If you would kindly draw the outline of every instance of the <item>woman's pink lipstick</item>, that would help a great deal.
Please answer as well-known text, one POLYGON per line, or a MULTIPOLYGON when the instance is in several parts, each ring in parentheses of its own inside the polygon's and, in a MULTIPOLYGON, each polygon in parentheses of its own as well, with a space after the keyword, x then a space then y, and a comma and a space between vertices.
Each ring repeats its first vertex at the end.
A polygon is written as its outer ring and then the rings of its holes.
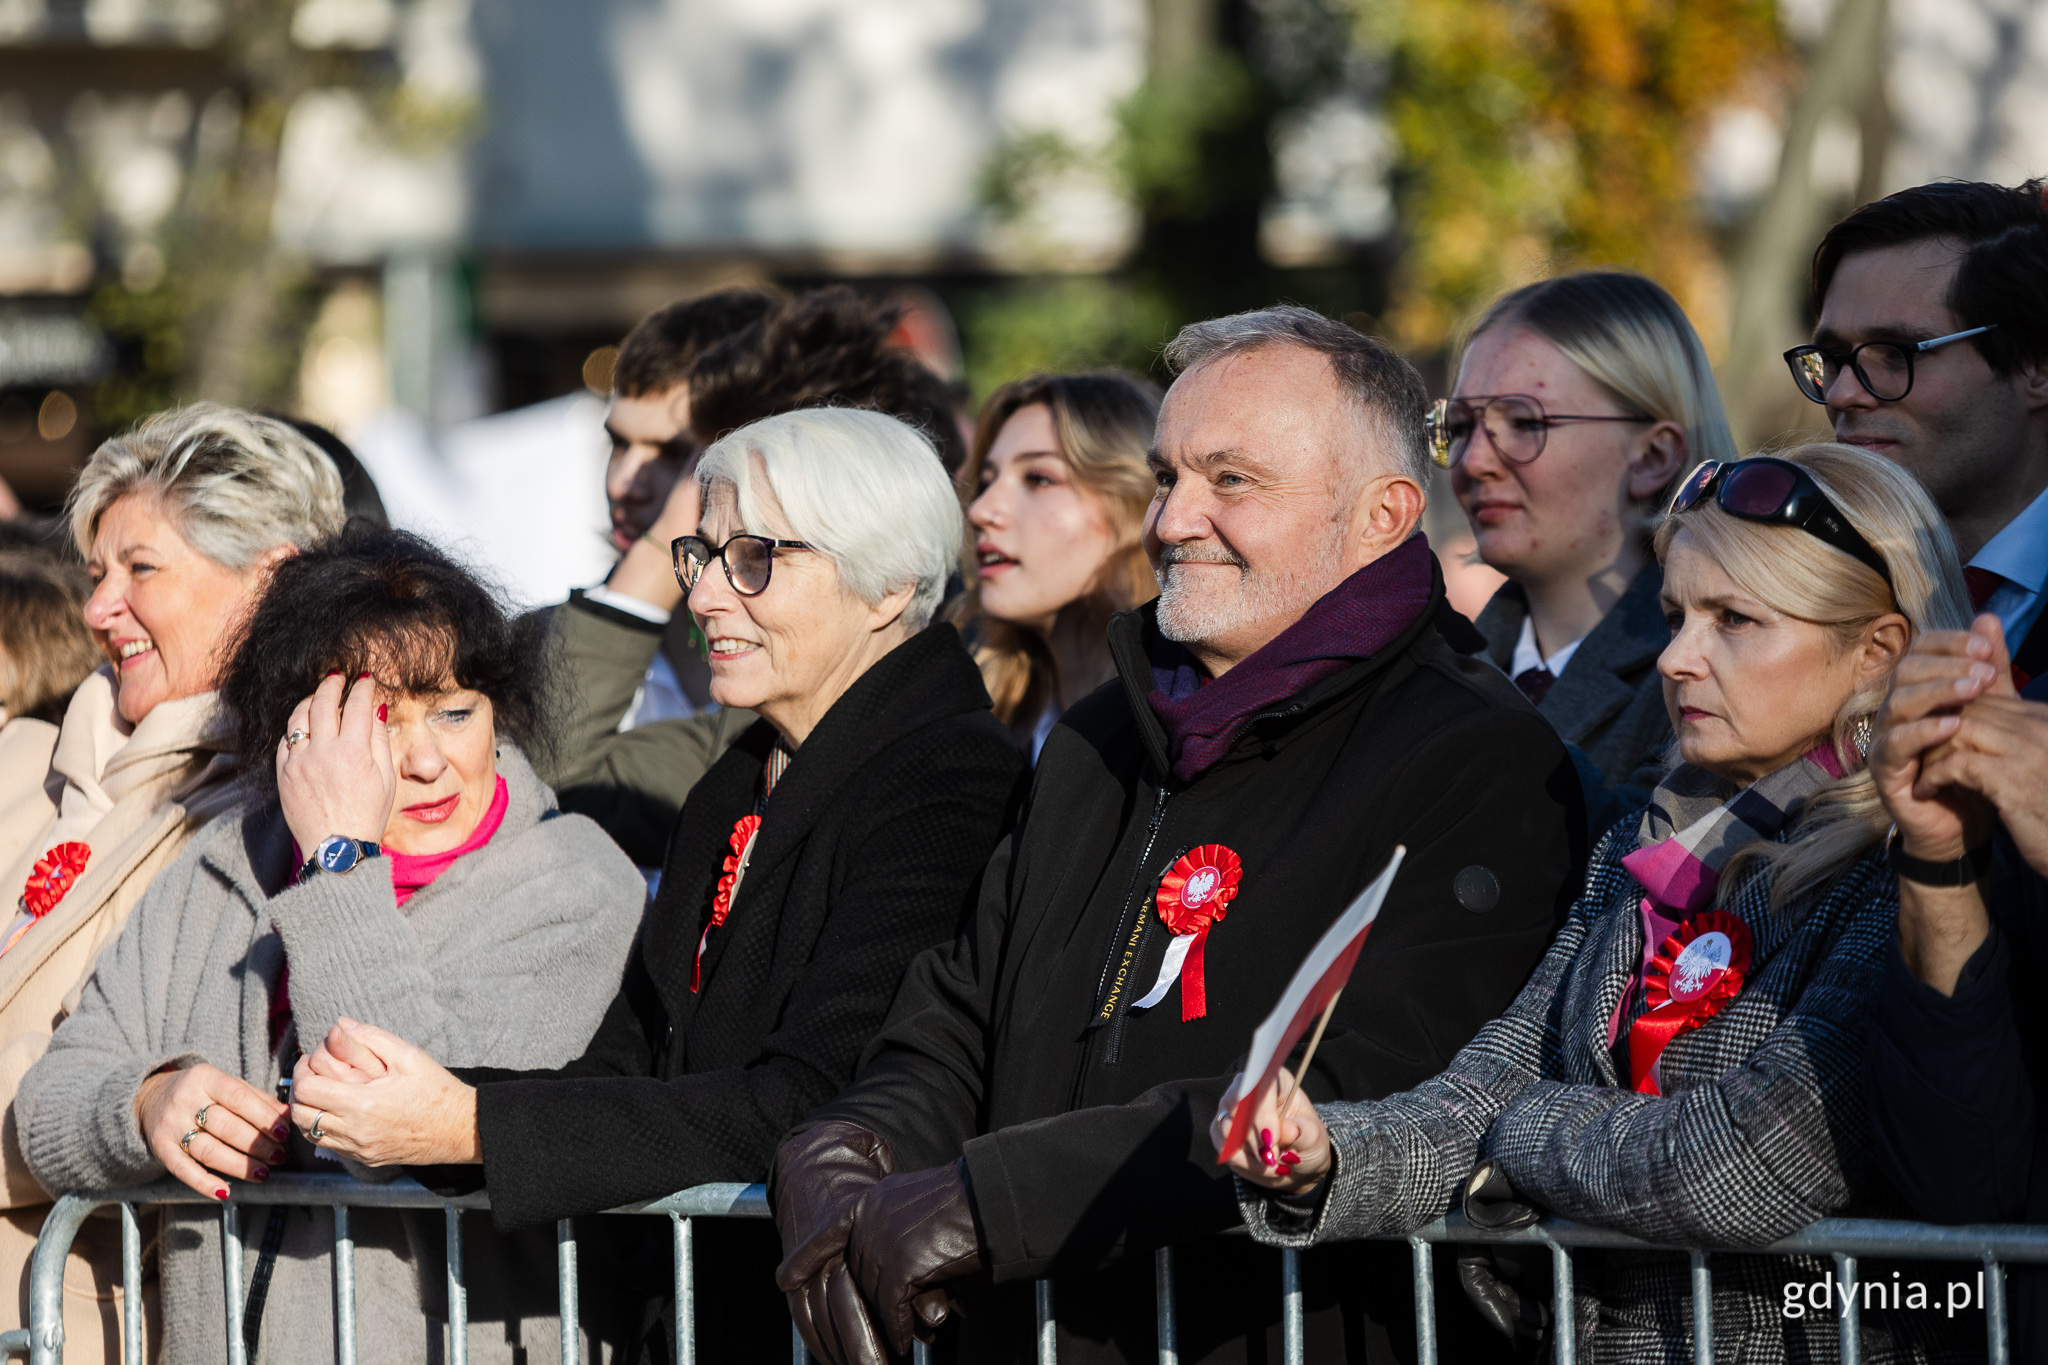
POLYGON ((434 824, 446 821, 454 812, 460 800, 460 792, 438 801, 430 803, 424 803, 404 808, 402 813, 408 817, 424 823, 434 824))

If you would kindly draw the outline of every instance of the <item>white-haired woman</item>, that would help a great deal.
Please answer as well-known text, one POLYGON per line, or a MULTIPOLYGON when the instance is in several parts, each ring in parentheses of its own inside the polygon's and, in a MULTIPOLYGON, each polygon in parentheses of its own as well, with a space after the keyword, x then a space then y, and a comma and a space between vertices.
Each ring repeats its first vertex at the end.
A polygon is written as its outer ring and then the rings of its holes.
MULTIPOLYGON (((8 922, 0 931, 0 1100, 10 1109, 23 1074, 41 1057, 103 947, 115 939, 150 882, 174 861, 201 826, 239 800, 231 733, 216 704, 215 684, 230 638, 280 560, 339 531, 344 521, 342 482, 329 459, 283 422, 216 405, 200 404, 163 413, 99 447, 78 477, 68 505, 72 533, 94 585, 83 616, 107 663, 76 689, 45 765, 12 761, 0 773, 0 913, 8 922)), ((87 1229, 67 1275, 67 1351, 88 1360, 118 1340, 119 1245, 101 1229, 87 1229)), ((8 1211, 0 1226, 0 1285, 18 1285, 49 1202, 9 1136, 0 1157, 8 1211)), ((0 1292, 0 1325, 16 1326, 17 1293, 0 1292)))
MULTIPOLYGON (((470 1165, 437 1181, 487 1185, 496 1222, 504 1228, 593 1212, 709 1181, 759 1181, 783 1132, 849 1082, 913 954, 951 938, 997 839, 1022 762, 953 626, 931 622, 958 548, 962 520, 949 480, 923 436, 891 417, 819 408, 743 426, 707 450, 697 472, 706 508, 697 534, 674 542, 675 567, 710 649, 713 697, 761 716, 690 793, 669 841, 660 887, 617 997, 584 1057, 555 1072, 449 1072, 412 1045, 364 1022, 345 1021, 298 1071, 292 1121, 308 1131, 318 1118, 322 1144, 368 1164, 470 1165)), ((707 1227, 697 1263, 701 1354, 717 1360, 788 1351, 788 1317, 771 1275, 780 1250, 772 1224, 707 1227)), ((649 1320, 628 1305, 607 1315, 626 1332, 649 1320)))
MULTIPOLYGON (((1639 825, 1618 824, 1595 851, 1584 890, 1543 962, 1508 1013, 1482 1030, 1438 1079, 1380 1101, 1311 1106, 1292 1089, 1284 1117, 1273 1085, 1261 1093, 1245 1144, 1228 1152, 1254 1237, 1292 1246, 1418 1228, 1462 1200, 1468 1216, 1496 1226, 1548 1212, 1669 1245, 1765 1246, 1822 1217, 1884 1208, 1860 1083, 1863 1014, 1891 951, 1897 887, 1884 844, 1889 823, 1860 752, 1894 669, 1916 633, 1966 624, 1969 608, 1952 539, 1926 492, 1890 461, 1853 447, 1822 443, 1772 457, 1703 465, 1680 489, 1656 538, 1668 635, 1658 666, 1683 762, 1663 779, 1639 825)), ((1628 1362, 1689 1358, 1692 1338, 1688 1265, 1684 1254, 1626 1252, 1575 1257, 1580 1357, 1628 1362)), ((1718 1359, 1832 1359, 1839 1324, 1833 1313, 1786 1308, 1828 1269, 1821 1258, 1715 1257, 1712 1318, 1718 1359)), ((1981 1325, 1899 1305, 1862 1317, 1865 1361, 1982 1357, 1981 1325)), ((1472 1288, 1506 1332, 1518 1319, 1514 1294, 1482 1276, 1472 1288)))
POLYGON ((1480 559, 1509 578, 1476 618, 1490 658, 1511 676, 1580 757, 1594 836, 1645 798, 1658 778, 1670 737, 1655 660, 1667 642, 1658 596, 1663 575, 1650 545, 1650 529, 1680 474, 1698 460, 1732 461, 1736 454, 1704 349, 1682 309, 1663 288, 1638 274, 1585 271, 1533 284, 1504 296, 1481 317, 1462 351, 1453 396, 1439 403, 1432 419, 1433 449, 1470 521, 1480 559))

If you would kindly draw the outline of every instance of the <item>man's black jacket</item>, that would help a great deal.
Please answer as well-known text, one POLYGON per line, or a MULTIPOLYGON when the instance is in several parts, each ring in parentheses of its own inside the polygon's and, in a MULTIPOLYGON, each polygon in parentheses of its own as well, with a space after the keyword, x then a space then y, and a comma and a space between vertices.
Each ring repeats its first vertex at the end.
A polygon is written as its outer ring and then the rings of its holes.
MULTIPOLYGON (((1964 967, 1952 996, 1944 996, 1915 978, 1896 946, 1872 1005, 1872 1027, 1866 1052, 1866 1087, 1880 1166, 1919 1217, 1942 1223, 2048 1223, 2048 1126, 2040 1115, 2048 1074, 2048 880, 2029 867, 2003 828, 1996 837, 1992 875, 1983 889, 1993 931, 1964 967)), ((2018 1265, 2009 1268, 2013 1359, 2048 1362, 2048 1270, 2018 1265)), ((2026 688, 2026 699, 2048 702, 2048 676, 2026 688)))
MULTIPOLYGON (((1047 740, 1020 825, 990 861, 975 922, 955 946, 920 955, 855 1084, 811 1118, 852 1120, 886 1136, 903 1171, 966 1157, 978 1224, 996 1282, 1058 1276, 1062 1361, 1151 1357, 1154 1319, 1149 1255, 1119 1273, 1095 1273, 1128 1253, 1202 1237, 1238 1224, 1234 1195, 1207 1136, 1208 1123, 1252 1033, 1312 944, 1401 843, 1409 850, 1306 1083, 1314 1099, 1378 1099, 1432 1076, 1518 993, 1576 892, 1584 844, 1577 779, 1558 737, 1494 667, 1453 652, 1427 613, 1389 646, 1250 721, 1225 758, 1185 785, 1168 780, 1167 737, 1145 699, 1153 683, 1144 642, 1155 620, 1151 606, 1114 618, 1109 631, 1120 677, 1073 707, 1047 740), (1178 987, 1147 1012, 1128 1008, 1151 987, 1169 939, 1152 902, 1161 876, 1188 847, 1223 843, 1243 860, 1242 886, 1206 942, 1207 1017, 1183 1023, 1178 987)), ((1182 1248, 1181 1359, 1257 1359, 1278 1305, 1277 1273, 1207 1291, 1209 1247, 1182 1248)), ((1002 1308, 969 1306, 961 1359, 998 1359, 1022 1349, 1002 1308)), ((1411 1313, 1403 1250, 1399 1283, 1382 1286, 1397 1335, 1411 1313)), ((1256 1250, 1240 1242, 1224 1256, 1241 1261, 1256 1250)), ((1342 1329, 1357 1347, 1358 1313, 1342 1329)))

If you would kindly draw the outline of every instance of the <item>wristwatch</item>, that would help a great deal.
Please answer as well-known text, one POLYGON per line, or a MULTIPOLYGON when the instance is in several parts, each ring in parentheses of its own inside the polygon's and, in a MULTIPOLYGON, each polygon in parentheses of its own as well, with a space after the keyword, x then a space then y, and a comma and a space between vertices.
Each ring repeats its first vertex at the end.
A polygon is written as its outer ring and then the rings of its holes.
POLYGON ((320 871, 346 875, 365 859, 380 856, 383 851, 380 844, 339 835, 334 835, 322 840, 314 849, 312 855, 301 869, 300 880, 304 881, 320 871))
POLYGON ((1953 861, 1939 862, 1914 857, 1904 851, 1900 834, 1895 825, 1886 843, 1886 860, 1900 879, 1931 887, 1961 887, 1981 881, 1989 875, 1992 857, 1992 846, 1989 842, 1966 852, 1962 858, 1953 861))

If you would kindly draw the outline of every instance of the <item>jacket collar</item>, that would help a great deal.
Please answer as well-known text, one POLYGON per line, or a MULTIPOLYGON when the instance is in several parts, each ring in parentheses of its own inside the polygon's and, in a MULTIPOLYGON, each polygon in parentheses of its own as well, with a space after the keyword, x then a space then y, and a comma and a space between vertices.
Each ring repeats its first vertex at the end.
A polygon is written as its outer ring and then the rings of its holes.
MULTIPOLYGON (((1108 631, 1110 648, 1129 709, 1146 752, 1161 783, 1171 782, 1171 741, 1148 700, 1155 684, 1148 645, 1157 635, 1157 599, 1112 617, 1108 631)), ((1441 629, 1447 606, 1441 564, 1431 553, 1431 604, 1405 629, 1376 654, 1352 664, 1309 687, 1286 702, 1256 716, 1243 727, 1231 748, 1234 753, 1253 733, 1272 723, 1290 721, 1346 696, 1373 681, 1427 633, 1441 629)))
MULTIPOLYGON (((757 877, 799 846, 844 782, 880 752, 937 720, 990 709, 991 703, 979 671, 953 625, 938 621, 895 648, 863 673, 828 710, 795 754, 777 785, 750 861, 750 877, 757 877)), ((759 773, 776 738, 773 728, 764 719, 749 728, 734 745, 750 760, 729 776, 738 780, 722 803, 743 804, 758 787, 759 773)))
MULTIPOLYGON (((1577 743, 1635 698, 1643 671, 1652 666, 1670 640, 1659 600, 1662 569, 1653 559, 1636 574, 1619 600, 1585 638, 1538 709, 1566 741, 1577 743)), ((1526 595, 1520 583, 1504 583, 1480 614, 1476 626, 1487 641, 1486 656, 1504 671, 1511 666, 1515 645, 1528 612, 1526 595)))

